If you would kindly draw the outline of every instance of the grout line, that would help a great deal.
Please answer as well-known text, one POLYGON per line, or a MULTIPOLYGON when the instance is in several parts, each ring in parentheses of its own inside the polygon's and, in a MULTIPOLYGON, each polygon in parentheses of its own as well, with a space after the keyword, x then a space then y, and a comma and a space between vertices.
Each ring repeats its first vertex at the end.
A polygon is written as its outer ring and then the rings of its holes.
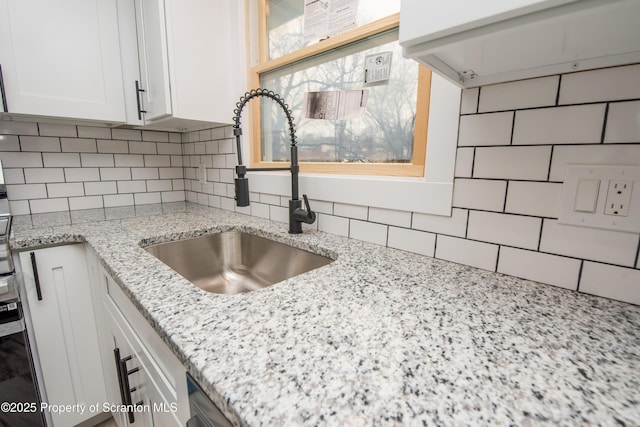
POLYGON ((600 143, 604 143, 606 131, 608 120, 609 110, 610 104, 606 103, 604 114, 602 129, 600 141, 600 143))

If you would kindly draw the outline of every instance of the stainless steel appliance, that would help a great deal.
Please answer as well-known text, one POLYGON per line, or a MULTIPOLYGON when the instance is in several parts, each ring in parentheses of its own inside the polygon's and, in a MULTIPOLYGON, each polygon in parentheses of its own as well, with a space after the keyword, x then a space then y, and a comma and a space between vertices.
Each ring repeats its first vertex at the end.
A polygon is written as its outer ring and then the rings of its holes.
POLYGON ((227 419, 213 402, 209 398, 193 378, 187 372, 187 385, 191 418, 187 421, 187 427, 232 427, 231 422, 227 419))
POLYGON ((25 323, 10 251, 9 242, 11 226, 11 218, 2 169, 2 165, 0 161, 0 427, 44 426, 46 423, 40 410, 40 399, 25 323))

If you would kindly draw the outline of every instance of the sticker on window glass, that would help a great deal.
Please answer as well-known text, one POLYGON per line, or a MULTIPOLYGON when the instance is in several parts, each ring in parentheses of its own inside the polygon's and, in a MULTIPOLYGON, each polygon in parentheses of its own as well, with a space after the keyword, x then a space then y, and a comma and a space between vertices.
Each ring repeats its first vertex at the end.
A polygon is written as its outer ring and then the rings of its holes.
POLYGON ((365 113, 368 96, 368 91, 364 90, 353 90, 351 91, 336 91, 306 92, 304 96, 303 105, 305 105, 305 118, 313 119, 336 120, 352 119, 360 117, 365 113))
POLYGON ((304 9, 304 15, 303 34, 305 43, 315 40, 323 39, 343 32, 356 27, 356 17, 358 0, 305 0, 304 9))
POLYGON ((364 81, 365 85, 372 85, 383 84, 389 80, 391 67, 392 52, 381 52, 365 56, 365 64, 364 81))

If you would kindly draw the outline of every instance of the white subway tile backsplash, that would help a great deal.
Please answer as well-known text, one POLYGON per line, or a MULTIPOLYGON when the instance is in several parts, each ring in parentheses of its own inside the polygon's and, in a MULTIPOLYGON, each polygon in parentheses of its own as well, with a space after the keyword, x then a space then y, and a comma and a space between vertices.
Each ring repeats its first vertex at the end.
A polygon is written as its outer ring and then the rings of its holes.
POLYGON ((504 207, 507 183, 506 181, 496 180, 468 179, 463 179, 457 178, 454 182, 453 207, 464 208, 495 211, 503 211, 504 207))
POLYGON ((554 220, 544 219, 540 245, 540 251, 545 252, 590 260, 604 262, 631 267, 635 265, 639 239, 638 234, 560 224, 554 220))
POLYGON ((65 180, 64 172, 62 168, 24 168, 24 179, 27 184, 34 183, 64 182, 65 180))
POLYGON ((526 110, 516 112, 513 137, 513 145, 550 144, 591 144, 600 143, 604 121, 606 104, 584 105, 526 110))
POLYGON ((380 245, 386 245, 387 242, 388 226, 369 222, 351 219, 350 222, 350 228, 349 237, 354 239, 368 242, 380 245))
POLYGON ((551 146, 523 146, 517 147, 513 146, 511 147, 480 147, 476 148, 473 174, 475 178, 485 178, 508 179, 543 181, 547 179, 551 154, 551 146))
POLYGON ((117 195, 103 195, 104 203, 104 207, 114 207, 123 206, 134 205, 134 201, 133 194, 121 194, 117 195))
POLYGON ((150 204, 154 204, 161 203, 162 199, 161 197, 161 193, 157 192, 158 193, 138 193, 134 194, 134 204, 137 205, 150 204))
POLYGON ((475 149, 472 147, 457 148, 455 170, 455 177, 460 177, 469 178, 472 176, 473 164, 475 149))
POLYGON ((411 226, 411 213, 406 211, 402 211, 372 207, 370 207, 368 221, 401 227, 408 228, 411 226))
POLYGON ((465 237, 466 233, 468 212, 466 209, 459 209, 453 208, 450 216, 433 215, 418 213, 413 213, 412 228, 419 230, 459 237, 465 237))
POLYGON ((144 155, 144 163, 146 167, 167 167, 171 166, 170 156, 166 155, 144 155))
POLYGON ((511 140, 513 117, 514 112, 495 113, 461 116, 460 119, 458 146, 478 146, 501 145, 509 145, 511 140))
POLYGON ((4 135, 0 134, 0 151, 7 151, 20 152, 20 146, 19 139, 17 135, 4 135))
POLYGON ((157 150, 156 143, 154 142, 130 141, 129 142, 129 153, 134 154, 157 154, 157 150))
POLYGON ((467 238, 481 241, 494 243, 535 250, 538 246, 540 231, 542 220, 539 218, 479 211, 470 211, 469 216, 467 238))
POLYGON ((98 168, 64 168, 65 180, 68 182, 79 182, 96 181, 100 181, 100 174, 98 168))
POLYGON ((100 176, 102 181, 131 180, 131 168, 100 168, 100 176))
POLYGON ((184 190, 181 190, 177 191, 172 191, 162 192, 161 195, 161 201, 165 203, 182 201, 186 200, 186 195, 184 190))
POLYGON ((150 167, 151 168, 131 168, 131 179, 136 180, 148 180, 159 179, 159 169, 150 167))
POLYGON ((280 204, 280 197, 279 195, 260 193, 258 196, 259 203, 271 205, 275 205, 279 206, 280 204))
POLYGON ((148 180, 147 183, 147 191, 151 192, 170 191, 172 190, 172 181, 170 180, 148 180))
POLYGON ((0 159, 2 162, 4 168, 11 168, 34 167, 43 167, 43 155, 39 153, 10 152, 0 152, 0 159))
POLYGON ((44 167, 81 167, 80 154, 76 153, 42 153, 41 155, 44 163, 44 167))
POLYGON ((205 153, 208 154, 218 154, 219 152, 218 146, 218 142, 216 141, 206 141, 205 144, 205 153))
POLYGON ((21 150, 24 152, 60 152, 61 150, 60 139, 56 137, 27 136, 26 136, 20 136, 20 142, 21 150))
POLYGON ((168 132, 169 142, 181 144, 182 140, 182 134, 174 132, 168 132))
POLYGON ((180 144, 172 143, 157 143, 157 153, 161 155, 181 155, 182 153, 182 148, 180 144))
MULTIPOLYGON (((289 223, 289 215, 288 208, 283 207, 279 206, 269 205, 270 212, 269 216, 271 220, 285 223, 289 223)), ((232 210, 236 209, 235 202, 231 199, 224 199, 230 201, 233 207, 232 210)), ((223 207, 225 202, 223 199, 223 207)))
POLYGON ((226 139, 224 140, 220 140, 219 143, 219 153, 235 153, 234 141, 230 139, 226 139))
POLYGON ((117 189, 116 182, 110 181, 103 182, 84 182, 85 193, 87 196, 94 195, 117 194, 117 189))
POLYGON ((492 244, 442 235, 438 235, 436 243, 436 248, 435 257, 441 259, 467 265, 486 270, 495 271, 496 267, 498 252, 498 246, 492 244))
POLYGON ((627 102, 611 103, 609 107, 604 143, 629 143, 631 142, 640 143, 640 101, 634 101, 632 102, 627 102))
POLYGON ((27 135, 38 135, 38 127, 37 123, 20 122, 14 121, 4 120, 0 120, 0 134, 27 135))
POLYGON ((47 197, 46 186, 45 184, 17 184, 15 185, 6 185, 8 199, 13 201, 18 200, 40 199, 47 197))
POLYGON ((25 177, 23 169, 20 168, 16 169, 7 169, 5 165, 4 172, 5 184, 25 184, 25 177))
MULTIPOLYGON (((178 179, 183 178, 183 169, 175 167, 170 167, 166 168, 159 168, 159 175, 160 179, 178 179)), ((212 172, 207 174, 208 179, 212 181, 211 177, 213 176, 214 172, 212 172)))
POLYGON ((147 191, 146 181, 117 181, 117 187, 118 193, 142 193, 147 191))
POLYGON ((97 152, 102 153, 129 153, 129 146, 128 141, 116 140, 108 140, 99 139, 97 142, 97 152))
POLYGON ((53 198, 57 198, 77 196, 85 196, 83 183, 77 183, 55 183, 47 184, 47 189, 48 197, 53 198))
POLYGON ((548 77, 538 78, 492 85, 482 87, 480 91, 479 112, 486 112, 551 106, 555 104, 558 88, 559 80, 559 76, 552 76, 548 77))
POLYGON ((142 155, 126 154, 114 154, 115 167, 144 167, 144 158, 142 155))
POLYGON ((390 226, 388 233, 388 246, 399 249, 428 256, 433 257, 435 252, 435 245, 436 235, 431 233, 408 229, 390 226))
POLYGON ((554 181, 562 182, 564 178, 566 164, 620 164, 624 165, 633 164, 640 164, 640 144, 618 144, 614 145, 604 144, 596 145, 555 146, 553 152, 553 157, 551 165, 549 180, 554 181))
POLYGON ((111 129, 104 127, 77 126, 78 137, 83 138, 109 139, 111 139, 111 129))
POLYGON ((112 129, 112 139, 125 140, 129 140, 140 141, 142 140, 141 131, 137 130, 127 129, 112 129))
POLYGON ((80 156, 81 162, 83 167, 114 167, 114 154, 99 154, 81 153, 80 156))
POLYGON ((266 219, 269 219, 269 205, 267 205, 260 203, 253 203, 253 201, 250 205, 251 211, 250 215, 253 216, 266 219))
POLYGON ((181 156, 174 155, 170 156, 171 160, 170 159, 171 167, 183 167, 184 165, 182 156, 181 156))
POLYGON ((74 138, 78 136, 76 126, 72 125, 61 124, 39 123, 39 134, 42 136, 49 136, 70 137, 74 138))
POLYGON ((640 305, 640 270, 590 262, 585 262, 584 264, 580 282, 580 291, 591 294, 640 305))
POLYGON ((573 104, 619 100, 636 99, 640 98, 640 64, 587 71, 568 74, 562 76, 559 101, 560 104, 573 104))
POLYGON ((324 214, 320 213, 317 218, 318 224, 318 229, 321 231, 332 234, 348 237, 349 233, 349 219, 347 218, 335 216, 328 214, 324 214))
POLYGON ((478 106, 478 102, 479 88, 473 88, 469 89, 465 89, 462 91, 460 111, 461 114, 473 114, 477 112, 478 106))
POLYGON ((67 198, 52 198, 50 199, 42 199, 30 200, 30 210, 32 214, 64 211, 69 211, 69 204, 67 198))
POLYGON ((12 215, 26 215, 31 213, 30 210, 29 200, 17 200, 15 201, 10 201, 9 204, 12 215))
POLYGON ((142 130, 142 140, 145 141, 168 142, 169 142, 169 136, 167 132, 151 131, 142 130))
POLYGON ((215 140, 225 139, 226 138, 225 129, 226 127, 222 126, 224 127, 218 127, 211 129, 212 135, 212 139, 215 140))
POLYGON ((104 207, 103 202, 103 198, 100 196, 85 196, 83 197, 70 197, 68 201, 70 210, 95 209, 104 207))
POLYGON ((534 216, 556 218, 559 216, 562 193, 562 184, 542 182, 510 181, 508 187, 505 212, 534 216))
POLYGON ((83 138, 60 138, 61 146, 63 152, 76 152, 97 153, 97 145, 95 139, 83 138))
POLYGON ((368 207, 364 206, 353 205, 349 204, 335 203, 334 206, 334 215, 340 216, 357 219, 366 220, 368 216, 368 207))
POLYGON ((576 259, 509 247, 502 247, 500 251, 497 271, 501 273, 573 290, 577 289, 581 261, 576 259))

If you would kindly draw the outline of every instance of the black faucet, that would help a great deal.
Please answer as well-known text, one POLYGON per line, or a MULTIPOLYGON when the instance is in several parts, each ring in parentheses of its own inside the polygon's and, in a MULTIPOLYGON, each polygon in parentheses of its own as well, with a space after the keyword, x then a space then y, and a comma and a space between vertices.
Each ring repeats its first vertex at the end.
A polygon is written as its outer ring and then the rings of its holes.
POLYGON ((299 198, 299 185, 298 181, 299 169, 296 137, 294 120, 288 107, 280 96, 272 91, 258 88, 245 93, 236 104, 233 129, 236 140, 238 163, 236 167, 235 190, 236 205, 241 207, 250 205, 249 196, 248 180, 245 176, 248 171, 291 171, 292 195, 289 201, 289 234, 302 234, 302 223, 313 224, 317 216, 311 209, 306 195, 302 195, 306 209, 302 209, 302 202, 299 198), (242 133, 240 122, 241 113, 247 102, 256 97, 267 97, 276 102, 285 112, 289 126, 291 158, 289 167, 259 168, 248 168, 243 165, 242 158, 240 137, 242 133))

